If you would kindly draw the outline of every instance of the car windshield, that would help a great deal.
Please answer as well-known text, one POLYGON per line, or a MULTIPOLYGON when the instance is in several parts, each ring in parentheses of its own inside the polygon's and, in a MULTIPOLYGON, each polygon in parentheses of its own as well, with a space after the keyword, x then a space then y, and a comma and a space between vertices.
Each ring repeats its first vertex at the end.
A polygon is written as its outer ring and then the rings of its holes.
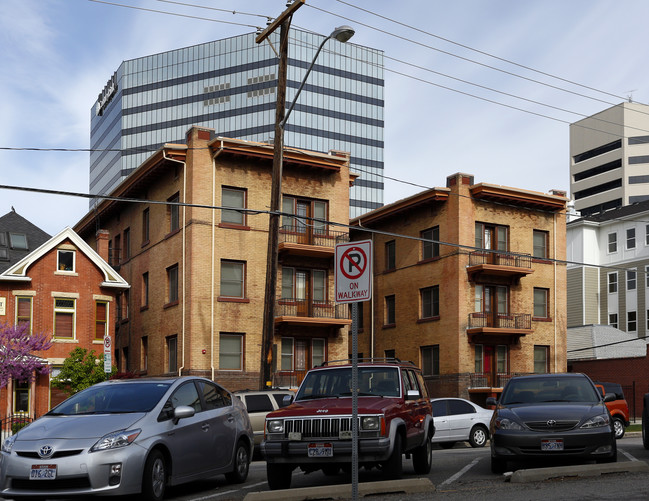
POLYGON ((119 383, 115 384, 93 386, 74 395, 50 411, 47 415, 68 415, 148 412, 152 410, 169 388, 170 383, 119 383))
MULTIPOLYGON (((331 397, 348 397, 352 395, 351 390, 352 372, 351 367, 343 367, 312 371, 307 374, 296 396, 296 400, 301 400, 331 397)), ((399 397, 400 393, 399 374, 397 367, 358 367, 359 396, 399 397)))
POLYGON ((586 378, 548 376, 550 377, 540 377, 516 379, 510 380, 503 392, 500 403, 504 405, 553 402, 580 402, 593 403, 598 402, 600 398, 594 387, 586 378))

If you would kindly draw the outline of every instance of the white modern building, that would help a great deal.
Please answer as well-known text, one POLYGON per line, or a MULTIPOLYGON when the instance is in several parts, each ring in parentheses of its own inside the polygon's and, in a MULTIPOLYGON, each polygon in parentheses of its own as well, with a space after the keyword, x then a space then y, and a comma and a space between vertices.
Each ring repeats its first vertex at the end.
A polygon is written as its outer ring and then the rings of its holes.
MULTIPOLYGON (((148 157, 165 143, 185 143, 184 133, 194 124, 215 129, 216 135, 259 142, 273 142, 275 119, 279 36, 278 32, 270 35, 269 42, 255 43, 256 33, 251 33, 125 61, 115 71, 91 108, 90 159, 89 192, 95 194, 108 194, 148 157)), ((359 176, 350 189, 350 217, 355 217, 383 205, 384 60, 382 51, 329 39, 318 57, 285 128, 284 146, 323 152, 334 150, 349 152, 351 170, 359 176)), ((289 39, 286 101, 290 105, 324 36, 291 28, 289 39)))
POLYGON ((649 199, 649 106, 631 102, 624 102, 570 125, 570 194, 575 203, 575 208, 585 216, 643 201, 649 199))
POLYGON ((567 222, 567 324, 569 328, 587 325, 608 325, 640 339, 649 334, 649 200, 567 222))

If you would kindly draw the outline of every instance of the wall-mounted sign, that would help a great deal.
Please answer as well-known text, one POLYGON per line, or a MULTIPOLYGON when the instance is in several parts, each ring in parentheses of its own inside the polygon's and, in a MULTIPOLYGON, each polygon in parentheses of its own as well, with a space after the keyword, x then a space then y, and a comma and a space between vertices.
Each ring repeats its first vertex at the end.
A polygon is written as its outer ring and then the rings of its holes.
POLYGON ((0 316, 5 316, 6 314, 6 297, 0 297, 0 316))
POLYGON ((102 115, 105 108, 110 102, 116 93, 118 89, 117 80, 117 73, 116 71, 109 80, 102 91, 98 96, 96 108, 96 113, 99 117, 102 115))

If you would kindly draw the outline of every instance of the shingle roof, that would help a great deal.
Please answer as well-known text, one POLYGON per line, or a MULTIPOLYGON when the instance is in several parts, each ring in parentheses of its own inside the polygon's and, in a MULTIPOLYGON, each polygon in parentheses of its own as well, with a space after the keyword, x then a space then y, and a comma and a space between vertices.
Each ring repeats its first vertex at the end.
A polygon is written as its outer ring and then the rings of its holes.
POLYGON ((624 358, 633 357, 644 357, 647 352, 647 341, 608 325, 590 324, 567 329, 567 360, 624 358))
POLYGON ((613 209, 608 210, 583 217, 581 219, 589 221, 599 222, 603 222, 615 219, 622 218, 649 211, 649 200, 643 201, 613 209))
MULTIPOLYGON (((50 239, 51 236, 13 210, 0 218, 0 234, 5 234, 6 247, 0 247, 0 249, 6 249, 7 259, 0 255, 0 273, 4 271, 50 239), (27 243, 27 249, 13 249, 11 243, 10 234, 12 233, 25 235, 27 243)), ((0 235, 0 245, 4 242, 0 235)))

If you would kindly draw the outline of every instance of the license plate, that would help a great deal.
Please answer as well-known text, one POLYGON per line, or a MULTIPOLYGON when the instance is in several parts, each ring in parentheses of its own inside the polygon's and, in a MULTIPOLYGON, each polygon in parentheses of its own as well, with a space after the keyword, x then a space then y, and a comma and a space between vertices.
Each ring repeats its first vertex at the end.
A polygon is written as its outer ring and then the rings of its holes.
POLYGON ((51 480, 56 479, 57 471, 57 466, 53 464, 49 465, 45 464, 46 465, 32 465, 30 473, 30 480, 51 480))
POLYGON ((564 451, 564 446, 563 439, 543 439, 541 442, 541 451, 564 451))
POLYGON ((313 443, 308 445, 308 457, 333 457, 333 448, 332 444, 328 443, 321 444, 313 443))

